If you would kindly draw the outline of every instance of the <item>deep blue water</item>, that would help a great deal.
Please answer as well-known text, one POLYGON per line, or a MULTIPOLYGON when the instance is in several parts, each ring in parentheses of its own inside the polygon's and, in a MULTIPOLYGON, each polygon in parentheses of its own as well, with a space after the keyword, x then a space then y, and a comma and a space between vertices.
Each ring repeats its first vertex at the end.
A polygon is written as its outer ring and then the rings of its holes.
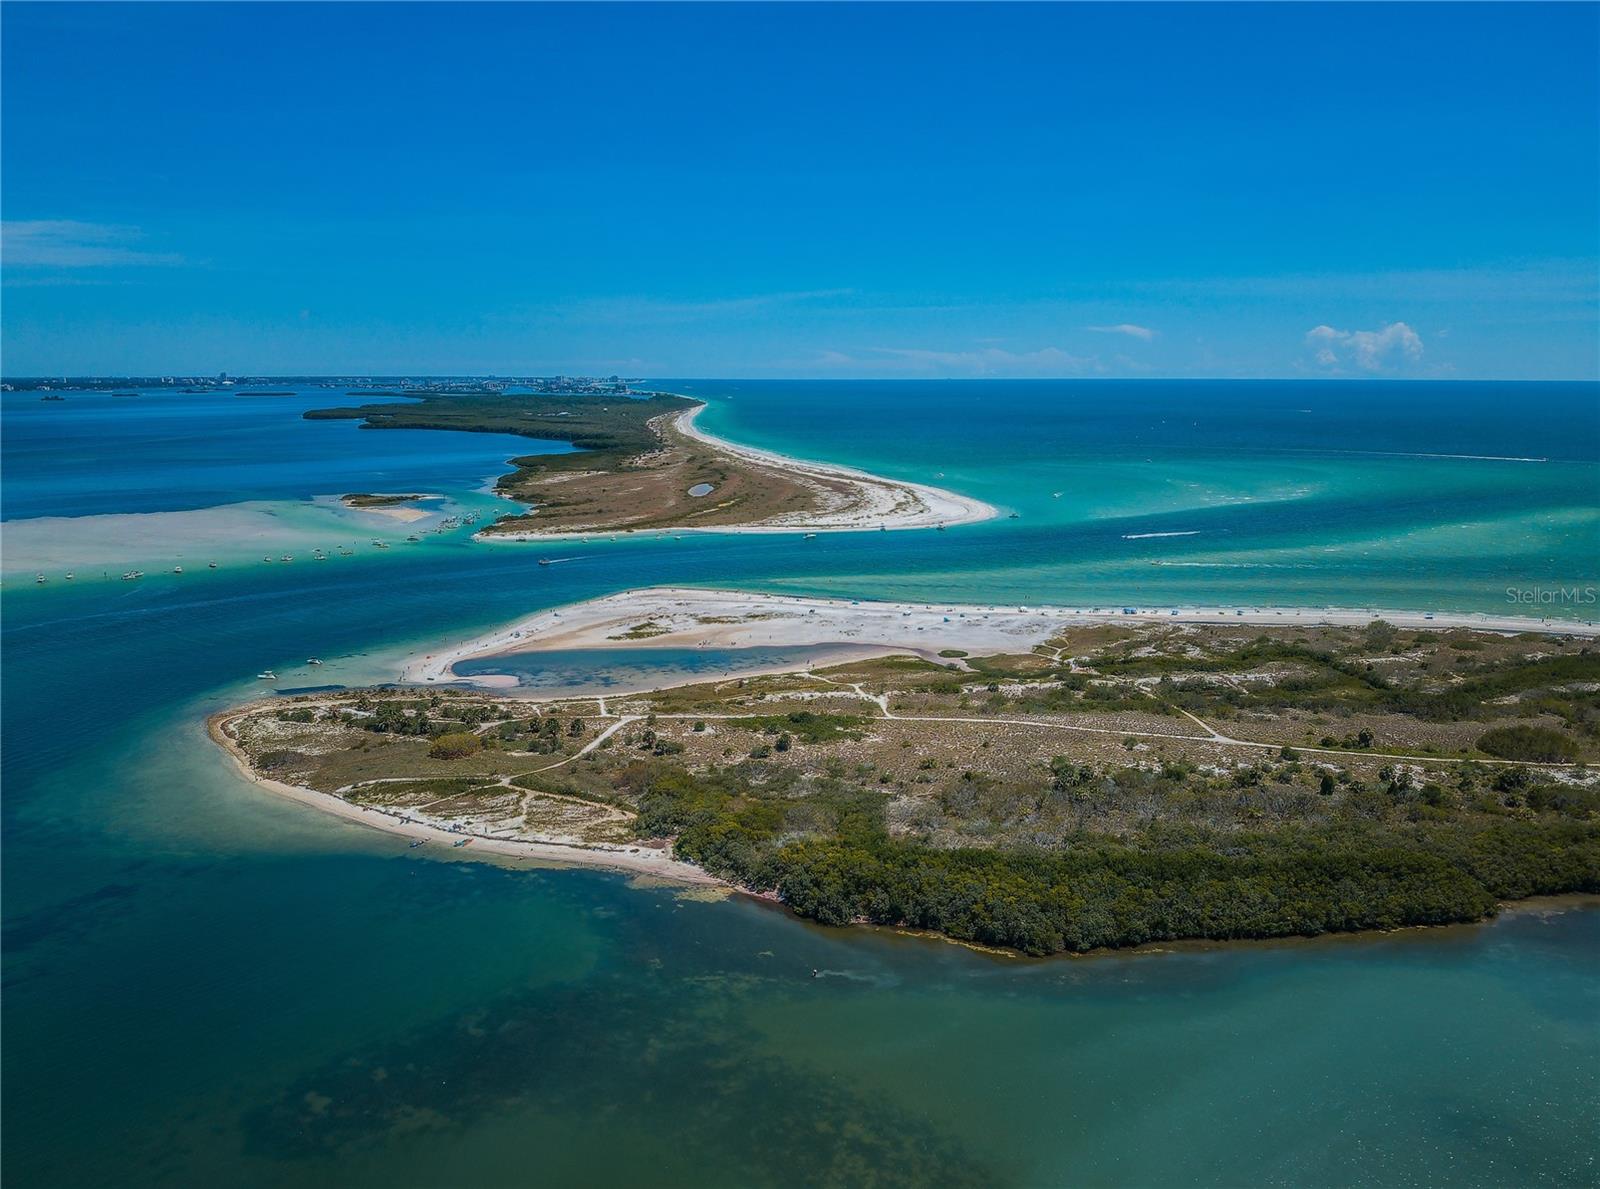
MULTIPOLYGON (((1461 391, 1465 425, 1448 452, 1546 455, 1560 465, 1429 459, 1351 460, 1269 443, 1146 457, 1124 445, 1150 412, 1094 389, 951 385, 950 404, 903 420, 903 388, 701 384, 733 395, 705 420, 742 440, 941 481, 1018 509, 1021 518, 940 533, 702 537, 547 547, 448 545, 309 564, 0 593, 0 830, 3 834, 3 1172, 7 1185, 861 1184, 868 1168, 885 1184, 1595 1184, 1600 1110, 1600 911, 1513 915, 1482 929, 1046 962, 997 959, 936 942, 810 927, 747 899, 706 904, 610 875, 418 858, 401 841, 265 796, 239 778, 203 735, 204 714, 260 692, 252 675, 270 665, 298 684, 386 681, 403 649, 460 638, 546 607, 649 583, 712 584, 868 596, 1080 601, 1136 583, 1147 598, 1202 602, 1285 591, 1312 601, 1496 608, 1496 585, 1533 572, 1595 572, 1594 386, 1461 391), (1553 404, 1571 420, 1567 452, 1487 426, 1497 400, 1503 416, 1553 404), (1129 531, 1194 524, 1216 538, 1124 539, 1129 531), (1105 404, 1096 448, 1078 430, 1086 404, 1105 404), (993 422, 1021 427, 1013 458, 993 422)), ((390 435, 297 419, 279 443, 326 431, 345 442, 326 465, 297 454, 299 493, 383 486, 330 477, 387 465, 390 435)), ((1382 396, 1411 436, 1338 424, 1330 438, 1438 454, 1432 420, 1405 405, 1408 392, 1316 390, 1362 420, 1382 396)), ((159 464, 138 444, 125 462, 181 489, 228 434, 215 429, 159 464)), ((492 475, 503 447, 471 435, 436 434, 444 474, 492 475)), ((648 667, 647 649, 569 667, 580 679, 648 667)), ((1259 387, 1234 420, 1302 396, 1259 387)), ((137 484, 96 511, 136 511, 137 484)), ((1455 385, 1415 391, 1436 412, 1455 385)), ((6 487, 12 476, 11 405, 5 404, 6 487)), ((403 485, 443 486, 423 465, 403 485)))
POLYGON ((63 402, 43 401, 32 391, 0 394, 5 430, 5 481, 0 487, 0 517, 79 516, 103 513, 176 511, 261 499, 299 500, 311 495, 368 490, 469 489, 506 470, 504 460, 520 454, 566 452, 569 445, 504 435, 441 434, 406 430, 363 431, 358 421, 306 421, 300 416, 306 410, 388 402, 381 398, 347 396, 343 390, 303 389, 293 397, 249 397, 226 392, 193 394, 149 389, 129 398, 102 392, 68 392, 63 402))

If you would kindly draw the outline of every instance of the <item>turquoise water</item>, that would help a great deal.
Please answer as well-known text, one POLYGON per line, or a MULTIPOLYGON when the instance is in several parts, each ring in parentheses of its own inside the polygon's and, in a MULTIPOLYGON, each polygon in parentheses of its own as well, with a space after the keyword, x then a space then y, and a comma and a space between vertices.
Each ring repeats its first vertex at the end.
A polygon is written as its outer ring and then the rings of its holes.
MULTIPOLYGON (((667 382, 663 385, 712 400, 700 424, 741 441, 955 488, 1017 513, 1018 518, 873 550, 852 569, 839 545, 835 572, 823 576, 809 567, 802 584, 832 592, 928 599, 993 597, 1084 604, 1221 602, 1512 612, 1506 588, 1594 586, 1600 574, 1600 392, 1594 384, 1425 384, 1294 382, 667 382)), ((1548 614, 1588 619, 1593 603, 1542 606, 1548 614)))
MULTIPOLYGON (((1597 402, 1594 386, 1363 388, 1258 388, 1221 430, 1140 454, 1138 390, 961 385, 905 423, 903 386, 699 385, 733 397, 706 413, 707 424, 744 440, 945 483, 1017 510, 1020 518, 938 533, 709 537, 536 547, 450 543, 346 559, 349 564, 243 567, 124 583, 24 585, 0 593, 4 960, 4 1175, 15 1185, 864 1184, 976 1184, 1594 1184, 1600 1108, 1600 912, 1518 913, 1481 928, 1309 943, 1039 962, 995 958, 934 941, 811 927, 748 899, 708 903, 601 873, 418 858, 400 841, 260 794, 204 738, 203 714, 261 692, 252 675, 271 665, 292 685, 390 680, 405 649, 466 636, 547 606, 650 583, 709 583, 828 593, 1115 602, 1128 583, 1192 604, 1300 591, 1308 602, 1504 609, 1503 584, 1595 578, 1597 402), (1289 406, 1329 409, 1316 443, 1266 441, 1289 406), (1442 451, 1548 457, 1546 464, 1390 456, 1442 451), (1453 404, 1463 427, 1435 436, 1434 419, 1453 404), (1406 433, 1373 425, 1384 400, 1406 433), (1194 530, 1201 536, 1125 539, 1129 533, 1194 530), (1351 458, 1352 440, 1387 452, 1351 458)), ((447 460, 429 481, 425 457, 403 485, 496 472, 505 453, 471 435, 435 435, 447 460)), ((390 455, 385 433, 345 432, 333 469, 347 476, 390 455)), ((164 463, 174 491, 227 434, 214 424, 164 463)), ((564 665, 575 680, 649 668, 648 649, 564 665)), ((302 458, 301 494, 380 484, 341 482, 302 458)), ((1205 409, 1215 389, 1161 398, 1205 409)), ((6 483, 14 438, 6 404, 6 483)))

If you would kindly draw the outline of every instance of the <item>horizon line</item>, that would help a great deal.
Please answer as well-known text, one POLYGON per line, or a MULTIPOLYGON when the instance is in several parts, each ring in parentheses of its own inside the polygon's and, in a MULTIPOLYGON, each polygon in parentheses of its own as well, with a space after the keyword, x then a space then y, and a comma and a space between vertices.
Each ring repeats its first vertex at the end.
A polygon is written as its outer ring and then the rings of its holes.
MULTIPOLYGON (((1525 383, 1532 384, 1577 383, 1600 384, 1600 375, 1544 378, 1495 376, 1427 377, 1370 375, 1182 376, 778 376, 700 375, 623 377, 621 372, 610 372, 629 382, 701 381, 706 382, 775 382, 970 383, 993 382, 1038 383, 1145 383, 1156 382, 1235 383, 1282 383, 1286 382, 1444 384, 1457 383, 1525 383)), ((261 372, 221 373, 233 380, 333 380, 357 377, 374 380, 436 379, 475 379, 514 380, 524 378, 594 378, 600 373, 559 370, 544 372, 476 372, 416 371, 387 373, 355 370, 334 372, 261 372)), ((160 372, 49 373, 24 375, 0 375, 0 383, 94 381, 154 379, 210 380, 214 372, 169 370, 160 372)))

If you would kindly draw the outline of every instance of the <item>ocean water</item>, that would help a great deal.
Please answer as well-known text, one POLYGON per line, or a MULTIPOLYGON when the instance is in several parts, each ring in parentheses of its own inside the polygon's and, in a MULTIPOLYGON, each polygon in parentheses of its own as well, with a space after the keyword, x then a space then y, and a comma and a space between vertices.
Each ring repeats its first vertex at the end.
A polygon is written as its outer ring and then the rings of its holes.
POLYGON ((356 420, 306 421, 305 410, 408 402, 303 386, 283 389, 295 395, 258 397, 226 392, 186 394, 169 390, 141 390, 132 398, 103 392, 64 392, 63 402, 44 401, 29 391, 0 393, 0 415, 4 416, 6 476, 0 492, 0 512, 6 520, 43 516, 77 517, 102 513, 147 513, 199 509, 254 500, 302 500, 316 494, 473 488, 506 468, 495 464, 515 455, 570 451, 570 445, 501 434, 439 434, 416 430, 367 431, 356 420))
MULTIPOLYGON (((322 548, 338 559, 342 549, 370 555, 374 537, 396 546, 414 531, 426 532, 448 516, 508 507, 487 489, 512 456, 571 451, 569 444, 498 434, 439 434, 413 430, 367 431, 356 421, 306 421, 301 414, 308 409, 389 403, 390 399, 303 387, 287 397, 140 389, 135 396, 67 391, 62 401, 42 401, 35 392, 0 393, 5 435, 0 514, 6 525, 6 547, 0 568, 12 580, 29 580, 40 571, 59 581, 115 580, 135 565, 153 573, 181 565, 188 571, 214 560, 230 569, 322 548), (408 526, 380 513, 343 508, 337 496, 360 491, 436 494, 428 519, 408 526)), ((471 529, 413 542, 429 549, 458 544, 471 529)))
MULTIPOLYGON (((685 537, 541 547, 475 544, 461 535, 314 565, 241 565, 138 581, 7 582, 0 596, 3 870, 3 1172, 7 1185, 877 1184, 1596 1184, 1600 1117, 1600 911, 1516 912, 1482 928, 1032 962, 881 932, 823 930, 744 898, 713 901, 596 872, 417 857, 398 840, 267 796, 241 779, 204 736, 204 714, 262 692, 254 673, 273 666, 289 686, 390 680, 406 651, 472 635, 540 608, 657 582, 823 593, 1039 602, 1294 602, 1506 611, 1504 586, 1595 581, 1600 407, 1595 386, 1266 386, 760 385, 699 382, 709 427, 744 441, 942 483, 1018 511, 1018 518, 937 533, 685 537)), ((244 496, 276 506, 343 489, 469 489, 503 465, 505 444, 442 433, 393 480, 364 480, 409 447, 259 400, 234 402, 286 448, 326 430, 341 441, 324 469, 308 440, 293 481, 218 491, 187 471, 227 448, 229 408, 159 435, 165 461, 132 444, 126 466, 149 477, 96 495, 94 515, 202 512, 244 496)), ((555 680, 598 681, 727 661, 628 649, 625 656, 557 658, 555 680)), ((93 470, 22 468, 36 488, 2 530, 28 524, 27 507, 60 515, 93 470)), ((4 405, 5 482, 16 473, 10 403, 4 405)), ((113 424, 104 432, 131 443, 148 427, 113 424)))
MULTIPOLYGON (((993 597, 1092 605, 1233 603, 1512 612, 1507 590, 1591 588, 1600 572, 1600 389, 1589 384, 1084 381, 752 382, 666 381, 664 386, 709 400, 701 425, 740 441, 956 488, 1017 514, 1017 519, 950 532, 913 546, 880 550, 860 570, 819 578, 832 592, 932 599, 993 597)), ((1521 605, 1531 613, 1588 619, 1594 603, 1560 599, 1521 605)))

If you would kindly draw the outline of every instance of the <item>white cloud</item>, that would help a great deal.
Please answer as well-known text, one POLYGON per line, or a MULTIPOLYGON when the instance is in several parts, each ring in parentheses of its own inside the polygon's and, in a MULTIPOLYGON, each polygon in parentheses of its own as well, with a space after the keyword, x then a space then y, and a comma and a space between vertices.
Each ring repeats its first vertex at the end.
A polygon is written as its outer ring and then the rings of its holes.
POLYGON ((139 228, 69 220, 12 220, 0 224, 0 263, 7 267, 82 268, 125 266, 163 266, 183 263, 177 254, 147 251, 136 246, 144 237, 139 228))
POLYGON ((1386 325, 1380 330, 1339 330, 1325 324, 1316 326, 1306 334, 1305 341, 1317 365, 1328 369, 1341 370, 1350 364, 1365 372, 1378 372, 1420 359, 1424 349, 1421 338, 1406 323, 1397 321, 1386 325))
POLYGON ((1146 342, 1153 340, 1158 333, 1153 329, 1129 323, 1124 323, 1115 325, 1091 326, 1083 328, 1089 331, 1099 333, 1124 335, 1136 338, 1146 342))

